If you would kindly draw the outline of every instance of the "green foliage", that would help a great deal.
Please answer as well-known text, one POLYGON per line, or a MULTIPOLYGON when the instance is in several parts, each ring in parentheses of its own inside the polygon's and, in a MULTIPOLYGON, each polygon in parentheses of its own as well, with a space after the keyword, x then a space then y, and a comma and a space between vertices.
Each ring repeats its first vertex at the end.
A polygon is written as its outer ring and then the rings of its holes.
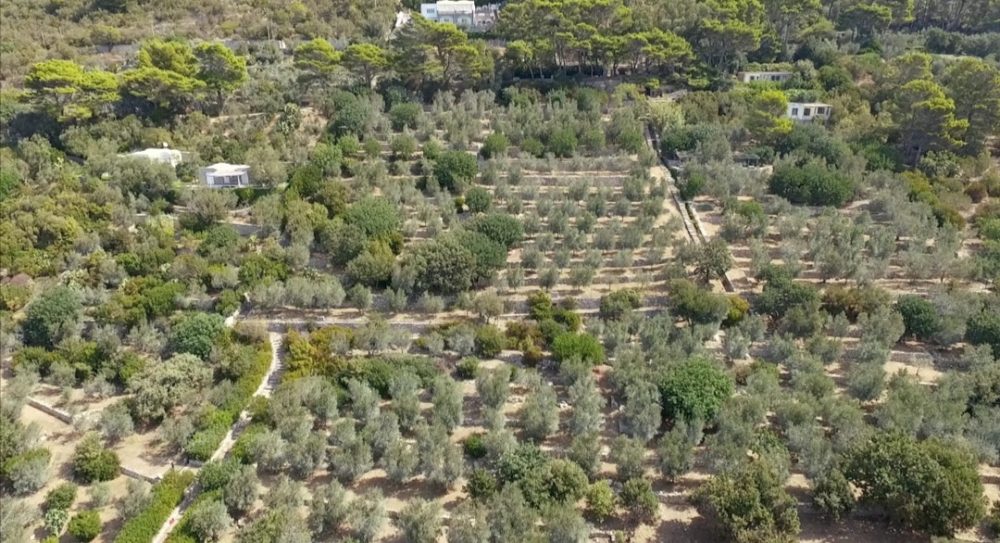
POLYGON ((523 224, 515 217, 505 213, 491 213, 477 216, 467 224, 467 228, 473 231, 481 233, 510 250, 522 240, 524 233, 523 224))
POLYGON ((896 307, 902 316, 905 326, 905 335, 925 341, 929 340, 939 332, 942 326, 937 309, 928 301, 916 295, 904 295, 898 299, 896 307))
POLYGON ((475 156, 462 151, 445 151, 435 160, 433 174, 440 187, 453 193, 461 193, 465 186, 473 180, 478 173, 478 164, 475 156))
POLYGON ((393 130, 401 131, 405 128, 412 130, 417 129, 419 120, 423 112, 420 104, 411 102, 395 103, 388 112, 388 116, 393 130))
POLYGON ((813 500, 816 506, 826 515, 835 520, 839 520, 850 512, 855 504, 853 492, 844 474, 838 470, 832 470, 817 481, 813 490, 813 500))
POLYGON ((72 483, 63 483, 48 492, 42 505, 42 509, 46 511, 52 509, 56 509, 69 510, 75 501, 78 489, 76 485, 72 483))
POLYGON ((599 308, 599 315, 602 320, 619 320, 628 315, 634 310, 640 307, 641 303, 641 297, 638 291, 634 289, 619 289, 601 297, 599 308))
POLYGON ((506 155, 509 144, 508 138, 501 132, 492 132, 486 137, 480 150, 480 154, 484 159, 501 158, 506 155))
POLYGON ((659 505, 659 501, 652 489, 650 481, 642 478, 635 478, 627 481, 623 484, 620 496, 621 503, 626 509, 634 522, 643 522, 652 520, 655 516, 659 505))
POLYGON ((966 340, 973 344, 978 345, 982 344, 989 345, 992 349, 995 357, 1000 357, 1000 313, 994 311, 995 307, 985 309, 979 313, 969 318, 965 336, 966 340))
POLYGON ((73 288, 66 286, 60 286, 43 291, 26 309, 26 317, 22 326, 25 344, 52 348, 61 339, 72 332, 82 315, 82 301, 79 293, 73 288))
POLYGON ((465 192, 465 203, 471 213, 483 213, 489 210, 492 204, 492 197, 488 190, 481 187, 473 187, 465 192))
POLYGON ((584 333, 565 332, 555 337, 551 347, 553 357, 558 361, 562 362, 573 359, 578 359, 587 364, 598 365, 603 363, 605 359, 605 354, 603 346, 594 336, 584 333))
POLYGON ((831 169, 818 161, 812 160, 802 164, 786 163, 776 166, 769 182, 769 190, 773 193, 786 198, 793 203, 814 206, 826 206, 841 207, 851 200, 855 191, 855 184, 847 175, 831 169))
POLYGON ((369 239, 376 239, 391 243, 394 237, 399 234, 402 223, 399 211, 394 205, 384 198, 368 196, 349 206, 343 215, 343 219, 346 224, 357 228, 369 239))
POLYGON ((67 531, 79 541, 88 542, 96 538, 101 533, 102 525, 98 511, 94 510, 85 510, 73 516, 70 520, 68 526, 67 531))
POLYGON ((169 342, 172 351, 179 354, 188 353, 193 354, 204 360, 210 355, 213 347, 217 342, 225 330, 224 319, 217 314, 203 313, 194 313, 182 316, 172 327, 169 342))
POLYGON ((679 279, 670 282, 670 302, 672 311, 677 315, 696 324, 704 324, 719 323, 727 316, 729 308, 729 299, 724 295, 714 293, 686 279, 679 279))
POLYGON ((590 485, 586 493, 586 511, 588 515, 598 522, 602 522, 610 518, 614 515, 617 502, 616 497, 608 481, 606 480, 600 480, 590 485))
POLYGON ((933 439, 921 442, 899 433, 880 433, 849 451, 844 474, 852 484, 861 490, 862 500, 884 507, 906 527, 933 535, 951 536, 957 531, 975 526, 986 513, 986 503, 974 456, 953 444, 933 439))
POLYGON ((800 529, 795 499, 785 491, 782 479, 777 470, 765 461, 752 461, 739 467, 735 472, 716 475, 696 491, 695 498, 702 513, 711 512, 714 517, 718 518, 728 538, 739 543, 750 543, 759 541, 780 542, 795 542, 800 529))
POLYGON ((493 358, 500 354, 506 344, 506 340, 505 336, 496 326, 487 324, 479 327, 476 330, 474 340, 474 347, 477 355, 484 358, 493 358))
POLYGON ((658 384, 660 390, 665 417, 672 419, 681 419, 687 421, 707 421, 712 419, 722 405, 733 392, 732 378, 710 361, 696 358, 667 368, 660 377, 658 384))
POLYGON ((86 435, 75 448, 73 456, 73 471, 76 478, 85 483, 89 483, 97 481, 108 481, 117 478, 120 466, 117 454, 113 451, 104 447, 97 434, 92 433, 86 435))
POLYGON ((180 503, 183 498, 185 490, 195 477, 191 472, 180 472, 171 470, 153 487, 152 492, 153 499, 148 507, 138 515, 127 521, 115 538, 115 543, 147 543, 153 539, 174 508, 180 503))

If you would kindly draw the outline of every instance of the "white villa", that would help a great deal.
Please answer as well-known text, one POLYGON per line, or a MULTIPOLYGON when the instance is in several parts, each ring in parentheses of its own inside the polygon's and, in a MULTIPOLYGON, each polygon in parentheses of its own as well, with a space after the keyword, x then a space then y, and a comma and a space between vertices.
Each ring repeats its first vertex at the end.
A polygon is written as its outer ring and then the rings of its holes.
POLYGON ((218 163, 199 169, 199 179, 207 188, 238 188, 251 186, 250 173, 250 167, 247 165, 240 165, 224 163, 218 163))
POLYGON ((828 120, 833 109, 830 105, 823 103, 805 103, 789 102, 787 109, 787 117, 796 121, 812 121, 816 119, 828 120))
POLYGON ((435 3, 422 3, 420 7, 420 12, 423 17, 431 21, 452 23, 459 27, 468 29, 476 26, 476 8, 474 0, 440 0, 435 3))
POLYGON ((783 82, 789 80, 793 75, 793 73, 788 71, 748 71, 744 72, 740 72, 737 76, 741 82, 746 83, 765 81, 768 82, 783 82))
POLYGON ((184 159, 181 151, 175 150, 164 147, 162 148, 149 148, 119 155, 124 158, 139 158, 159 163, 168 164, 174 167, 181 163, 184 159))

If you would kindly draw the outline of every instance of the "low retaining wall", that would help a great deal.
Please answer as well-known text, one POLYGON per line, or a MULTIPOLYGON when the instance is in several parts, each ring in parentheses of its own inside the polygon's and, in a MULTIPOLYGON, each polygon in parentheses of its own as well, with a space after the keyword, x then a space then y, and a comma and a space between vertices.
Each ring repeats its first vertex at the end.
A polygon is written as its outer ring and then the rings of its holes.
POLYGON ((27 404, 68 424, 73 424, 75 417, 67 412, 61 410, 39 400, 29 397, 27 400, 27 404))

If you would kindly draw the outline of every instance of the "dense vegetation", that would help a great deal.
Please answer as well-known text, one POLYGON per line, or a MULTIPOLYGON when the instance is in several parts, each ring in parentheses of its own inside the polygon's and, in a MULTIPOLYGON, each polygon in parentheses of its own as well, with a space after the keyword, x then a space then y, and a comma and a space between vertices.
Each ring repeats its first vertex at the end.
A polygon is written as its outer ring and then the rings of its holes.
POLYGON ((857 519, 884 518, 911 537, 994 538, 1000 506, 986 500, 1000 459, 1000 148, 1000 4, 988 1, 859 2, 852 0, 508 0, 493 28, 468 31, 417 17, 396 29, 396 10, 418 8, 414 2, 12 1, 4 3, 0 105, 0 387, 0 539, 151 541, 183 499, 182 517, 168 526, 170 543, 230 540, 246 543, 311 540, 504 542, 585 541, 594 530, 614 530, 616 540, 685 539, 693 529, 706 540, 795 541, 801 533, 850 532, 857 519), (253 187, 211 190, 198 182, 198 168, 218 161, 249 165, 253 187), (831 117, 803 123, 788 117, 789 103, 826 103, 831 117), (159 146, 184 151, 177 165, 125 154, 159 146), (780 81, 742 83, 738 71, 784 72, 780 81))

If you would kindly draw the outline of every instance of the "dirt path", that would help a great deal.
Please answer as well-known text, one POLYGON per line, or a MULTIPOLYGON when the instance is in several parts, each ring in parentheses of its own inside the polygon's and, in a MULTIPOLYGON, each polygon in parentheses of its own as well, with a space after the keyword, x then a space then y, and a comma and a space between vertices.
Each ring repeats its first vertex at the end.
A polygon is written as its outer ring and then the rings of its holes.
MULTIPOLYGON (((271 364, 268 369, 253 397, 270 397, 279 382, 284 366, 282 343, 283 343, 283 335, 270 331, 269 336, 272 352, 271 364)), ((198 495, 197 489, 191 486, 188 490, 184 499, 178 507, 173 510, 151 543, 164 543, 171 532, 198 495)), ((239 436, 251 421, 248 411, 243 411, 219 445, 215 452, 211 457, 212 461, 224 458, 231 450, 239 436)))

